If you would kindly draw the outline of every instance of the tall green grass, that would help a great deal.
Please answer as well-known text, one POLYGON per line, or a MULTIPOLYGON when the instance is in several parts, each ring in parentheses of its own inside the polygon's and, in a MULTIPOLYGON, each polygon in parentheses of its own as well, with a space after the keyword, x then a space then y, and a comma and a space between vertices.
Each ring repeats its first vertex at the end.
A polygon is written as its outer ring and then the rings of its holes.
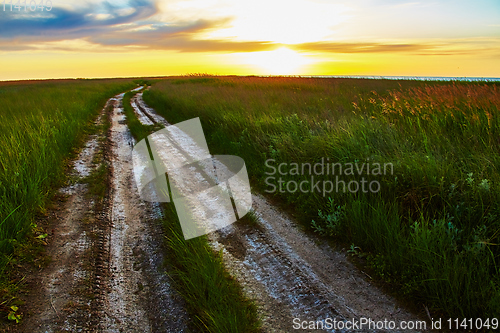
POLYGON ((207 238, 203 236, 188 240, 184 239, 177 215, 172 205, 167 205, 166 210, 166 215, 163 222, 167 235, 168 256, 173 267, 170 273, 174 280, 177 289, 183 297, 194 319, 192 324, 200 331, 217 333, 222 332, 260 332, 260 322, 257 316, 257 309, 255 304, 247 299, 243 292, 241 285, 228 273, 223 263, 222 252, 216 253, 209 246, 207 238))
POLYGON ((43 212, 51 191, 64 180, 64 171, 67 158, 78 149, 86 133, 91 127, 91 122, 102 108, 107 99, 118 93, 134 86, 131 80, 67 80, 63 81, 44 81, 33 83, 0 84, 0 199, 0 262, 0 276, 3 276, 5 266, 16 247, 30 231, 35 223, 35 213, 43 212))
MULTIPOLYGON (((273 193, 301 213, 300 220, 317 232, 357 246, 369 255, 369 263, 383 278, 399 287, 402 294, 428 306, 434 314, 455 317, 483 317, 500 315, 499 271, 500 201, 500 93, 498 85, 481 83, 337 79, 187 77, 168 80, 156 84, 144 94, 144 100, 173 123, 200 116, 212 153, 239 155, 245 160, 253 185, 263 193, 272 189, 266 183, 270 170, 265 161, 272 158, 274 167, 281 163, 316 163, 328 158, 331 163, 392 163, 394 172, 383 175, 360 175, 344 176, 345 181, 366 179, 379 181, 382 187, 378 193, 347 193, 334 191, 330 193, 273 193)), ((308 180, 311 176, 277 175, 285 182, 308 180)), ((335 180, 330 176, 317 176, 317 180, 335 180)))

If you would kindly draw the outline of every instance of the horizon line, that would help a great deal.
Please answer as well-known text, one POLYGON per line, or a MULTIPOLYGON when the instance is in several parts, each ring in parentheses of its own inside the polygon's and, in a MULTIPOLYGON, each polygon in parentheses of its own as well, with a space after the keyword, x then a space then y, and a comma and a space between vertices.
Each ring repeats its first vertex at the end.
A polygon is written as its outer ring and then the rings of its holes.
POLYGON ((98 77, 69 77, 47 78, 14 79, 0 80, 0 82, 11 82, 34 81, 67 80, 94 80, 117 79, 165 79, 175 77, 260 77, 264 78, 269 77, 310 78, 345 78, 362 79, 413 80, 446 81, 491 81, 500 81, 500 77, 470 76, 430 76, 408 75, 306 75, 289 75, 285 74, 281 75, 264 75, 250 74, 246 75, 224 74, 196 73, 185 73, 187 74, 171 75, 147 76, 134 76, 98 77))

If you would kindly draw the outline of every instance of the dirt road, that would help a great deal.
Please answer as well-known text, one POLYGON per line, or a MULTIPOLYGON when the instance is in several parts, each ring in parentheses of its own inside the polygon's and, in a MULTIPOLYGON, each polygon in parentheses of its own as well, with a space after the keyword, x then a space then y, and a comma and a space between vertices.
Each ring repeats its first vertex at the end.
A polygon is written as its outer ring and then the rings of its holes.
MULTIPOLYGON (((133 178, 131 153, 134 142, 125 123, 122 105, 123 93, 109 100, 96 124, 111 121, 109 132, 91 136, 74 165, 72 185, 61 190, 60 206, 53 210, 55 234, 48 236, 49 252, 53 262, 31 283, 34 292, 26 297, 32 311, 18 328, 18 332, 186 332, 189 319, 181 299, 172 288, 168 276, 164 273, 161 229, 154 221, 161 216, 161 210, 157 204, 146 203, 140 200, 133 178), (82 180, 99 168, 99 163, 109 165, 108 192, 99 203, 88 197, 88 187, 82 180), (102 161, 96 163, 96 156, 103 156, 102 161)), ((348 261, 345 254, 338 252, 311 236, 305 235, 295 223, 261 196, 253 194, 253 210, 258 219, 257 226, 236 223, 209 235, 213 249, 223 250, 225 266, 243 286, 245 293, 258 304, 264 332, 294 332, 294 319, 312 321, 334 318, 340 321, 367 318, 377 321, 386 319, 397 322, 419 320, 372 284, 369 279, 348 261)), ((158 122, 168 127, 168 122, 142 101, 142 92, 138 94, 130 101, 140 121, 148 125, 158 122)), ((182 152, 185 157, 192 153, 188 149, 182 152)), ((180 142, 186 137, 176 137, 180 142)))

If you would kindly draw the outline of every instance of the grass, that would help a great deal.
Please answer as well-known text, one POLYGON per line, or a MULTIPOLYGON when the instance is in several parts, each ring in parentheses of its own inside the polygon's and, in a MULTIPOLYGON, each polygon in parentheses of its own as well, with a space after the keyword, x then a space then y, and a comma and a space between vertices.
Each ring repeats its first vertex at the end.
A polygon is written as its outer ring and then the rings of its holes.
MULTIPOLYGON (((169 275, 173 278, 176 288, 184 299, 193 320, 191 325, 198 331, 219 333, 217 332, 260 332, 260 325, 255 304, 246 298, 239 283, 227 272, 222 259, 222 252, 215 253, 210 247, 206 235, 185 241, 177 214, 172 204, 163 204, 164 216, 162 222, 165 234, 169 267, 169 275)), ((159 125, 147 126, 140 123, 130 104, 130 99, 134 94, 130 92, 125 94, 123 103, 126 117, 126 121, 133 136, 138 141, 155 131, 159 125)))
POLYGON ((123 107, 128 127, 131 133, 136 140, 138 142, 143 139, 148 135, 156 130, 160 130, 159 125, 143 125, 136 116, 134 111, 130 103, 130 99, 133 97, 136 92, 129 91, 124 95, 123 100, 123 107))
POLYGON ((494 317, 500 315, 499 237, 500 233, 500 93, 498 85, 492 83, 400 81, 389 80, 289 78, 185 77, 161 81, 144 93, 144 99, 170 122, 175 123, 199 116, 213 154, 235 154, 245 160, 253 186, 263 192, 271 192, 280 179, 293 190, 293 182, 310 181, 312 175, 318 180, 335 183, 337 179, 333 175, 292 174, 291 163, 338 163, 346 169, 348 164, 391 166, 390 172, 344 172, 339 178, 345 182, 378 181, 381 190, 352 193, 335 189, 325 194, 316 190, 275 191, 269 195, 278 197, 299 213, 301 221, 312 230, 348 245, 354 244, 368 255, 368 262, 380 277, 398 287, 401 294, 427 306, 434 315, 465 318, 476 317, 494 317), (286 163, 283 176, 268 166, 278 167, 280 163, 286 163))
POLYGON ((120 92, 135 86, 130 80, 55 80, 51 81, 3 83, 0 88, 0 140, 2 144, 0 148, 0 203, 0 282, 3 302, 16 288, 16 281, 12 281, 8 278, 15 263, 29 258, 21 254, 34 252, 26 249, 27 245, 34 242, 32 238, 37 237, 36 214, 43 214, 55 188, 63 184, 66 178, 65 171, 69 157, 77 152, 87 133, 91 130, 93 122, 107 99, 120 92))
POLYGON ((92 164, 97 167, 89 173, 91 174, 78 181, 87 184, 87 195, 95 200, 94 207, 99 210, 103 209, 106 195, 107 196, 109 188, 109 180, 111 171, 109 163, 105 157, 105 146, 107 143, 107 133, 111 127, 111 123, 108 118, 114 107, 115 106, 111 103, 106 106, 100 123, 94 128, 99 146, 94 153, 92 164))
POLYGON ((260 323, 257 317, 257 310, 255 304, 247 299, 244 295, 241 286, 225 269, 222 257, 222 252, 216 253, 209 247, 206 235, 185 241, 173 204, 168 205, 163 223, 167 233, 167 241, 169 262, 173 264, 173 269, 170 274, 174 279, 177 289, 185 300, 194 320, 193 325, 199 330, 210 332, 260 332, 260 323))

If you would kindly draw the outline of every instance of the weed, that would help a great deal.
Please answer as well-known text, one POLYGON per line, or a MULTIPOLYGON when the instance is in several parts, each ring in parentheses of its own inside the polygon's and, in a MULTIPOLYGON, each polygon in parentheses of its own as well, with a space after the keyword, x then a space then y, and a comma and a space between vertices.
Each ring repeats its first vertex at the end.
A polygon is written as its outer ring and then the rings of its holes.
POLYGON ((350 248, 349 249, 348 251, 347 249, 347 253, 349 253, 349 254, 357 256, 361 254, 362 252, 361 253, 361 248, 357 246, 354 245, 356 244, 351 244, 350 248))
POLYGON ((18 307, 16 306, 11 306, 9 309, 8 318, 9 320, 14 321, 17 323, 19 323, 22 317, 22 316, 16 313, 18 311, 18 307))
POLYGON ((323 213, 322 209, 318 210, 318 215, 322 222, 317 224, 313 219, 311 223, 313 230, 324 236, 332 236, 337 235, 340 231, 342 220, 345 216, 344 210, 346 205, 342 206, 338 205, 336 207, 332 198, 328 198, 328 209, 327 213, 323 213))

